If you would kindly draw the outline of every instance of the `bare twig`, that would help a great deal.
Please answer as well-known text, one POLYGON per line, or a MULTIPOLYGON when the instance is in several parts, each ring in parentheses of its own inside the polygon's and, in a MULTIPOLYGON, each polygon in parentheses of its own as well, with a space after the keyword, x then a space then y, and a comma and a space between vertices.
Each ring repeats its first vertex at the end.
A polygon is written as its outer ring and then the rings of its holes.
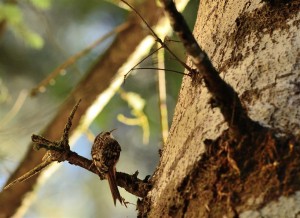
MULTIPOLYGON (((161 48, 165 48, 172 56, 190 72, 189 77, 194 71, 194 70, 184 62, 177 57, 173 52, 174 51, 170 50, 168 46, 162 41, 151 27, 140 13, 133 7, 130 4, 123 0, 121 0, 121 1, 134 11, 137 15, 140 18, 150 31, 152 35, 155 39, 161 46, 145 58, 145 59, 147 58, 157 51, 161 48)), ((136 67, 138 65, 137 63, 136 67)), ((143 60, 140 62, 141 63, 143 60)), ((128 72, 126 75, 127 76, 128 72)))
POLYGON ((23 182, 24 181, 30 178, 40 172, 52 162, 53 161, 49 159, 45 161, 40 164, 28 172, 26 173, 22 176, 10 183, 6 186, 5 185, 4 190, 7 189, 8 189, 17 183, 23 182))
MULTIPOLYGON (((69 117, 64 129, 62 137, 60 141, 53 142, 42 137, 37 135, 32 135, 32 141, 38 144, 35 149, 46 148, 44 149, 48 150, 46 154, 43 159, 43 162, 34 168, 17 179, 8 184, 4 189, 8 189, 17 183, 22 182, 30 178, 38 173, 51 163, 56 161, 60 162, 64 161, 68 161, 70 164, 79 166, 98 175, 102 181, 107 178, 103 177, 92 163, 92 161, 85 158, 70 150, 70 147, 68 143, 68 137, 70 129, 72 125, 72 120, 80 102, 80 99, 74 107, 69 117)), ((135 195, 141 197, 145 196, 151 187, 149 183, 144 181, 137 178, 137 174, 130 175, 123 173, 117 173, 117 183, 126 190, 135 195)))
POLYGON ((134 70, 143 69, 145 70, 150 69, 150 70, 165 71, 172 72, 178 74, 189 76, 190 76, 190 74, 186 74, 186 73, 175 70, 162 68, 156 67, 135 67, 131 69, 134 70))
POLYGON ((164 47, 160 47, 156 49, 153 51, 149 53, 151 54, 149 54, 141 60, 127 72, 124 76, 124 80, 127 78, 130 73, 131 72, 135 69, 141 69, 136 67, 152 55, 158 51, 162 48, 164 47))
POLYGON ((75 63, 77 60, 84 56, 98 45, 107 39, 116 34, 119 33, 129 27, 129 23, 124 23, 116 27, 111 31, 107 33, 103 36, 98 39, 90 45, 81 51, 77 53, 70 57, 60 65, 54 70, 43 80, 34 88, 31 91, 31 96, 35 96, 36 95, 48 85, 62 72, 68 67, 75 63))

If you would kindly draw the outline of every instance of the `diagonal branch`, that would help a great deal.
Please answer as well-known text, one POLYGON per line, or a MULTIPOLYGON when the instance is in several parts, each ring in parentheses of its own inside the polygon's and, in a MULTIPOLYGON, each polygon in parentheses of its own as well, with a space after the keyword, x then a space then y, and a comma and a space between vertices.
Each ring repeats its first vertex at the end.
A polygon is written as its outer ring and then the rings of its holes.
POLYGON ((249 118, 244 108, 243 107, 236 91, 219 76, 219 73, 212 64, 207 55, 200 47, 189 28, 182 15, 177 10, 173 0, 161 0, 161 4, 162 3, 167 14, 171 21, 171 24, 174 30, 183 43, 186 50, 192 61, 197 68, 198 72, 194 77, 198 74, 203 78, 206 85, 213 98, 217 105, 220 109, 222 114, 230 129, 232 134, 237 137, 246 133, 252 128, 257 126, 257 124, 249 118))
POLYGON ((39 173, 53 161, 49 159, 48 159, 37 166, 35 167, 31 170, 15 180, 4 187, 4 190, 8 189, 13 186, 17 183, 23 182, 35 175, 39 173))

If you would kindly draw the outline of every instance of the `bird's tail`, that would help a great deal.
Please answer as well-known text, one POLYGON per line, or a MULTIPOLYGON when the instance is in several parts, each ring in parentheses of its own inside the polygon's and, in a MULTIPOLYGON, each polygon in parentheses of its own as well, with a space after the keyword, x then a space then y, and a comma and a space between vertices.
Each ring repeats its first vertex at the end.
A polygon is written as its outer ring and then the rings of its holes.
MULTIPOLYGON (((123 199, 120 194, 117 186, 116 180, 116 176, 115 169, 111 168, 113 169, 109 169, 107 178, 109 183, 110 188, 112 195, 114 203, 115 206, 116 204, 116 203, 117 198, 122 205, 123 205, 123 199)), ((124 205, 126 206, 125 202, 124 205)))

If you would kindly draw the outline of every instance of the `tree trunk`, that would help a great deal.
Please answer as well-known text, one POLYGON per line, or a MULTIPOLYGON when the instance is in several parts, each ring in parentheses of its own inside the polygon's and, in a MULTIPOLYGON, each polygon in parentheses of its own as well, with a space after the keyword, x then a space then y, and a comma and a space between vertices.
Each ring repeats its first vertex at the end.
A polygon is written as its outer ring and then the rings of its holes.
POLYGON ((162 151, 160 163, 152 179, 153 188, 138 206, 141 217, 263 217, 296 217, 300 210, 300 192, 296 191, 300 189, 299 149, 300 113, 299 107, 300 97, 300 45, 299 14, 300 0, 282 2, 276 1, 219 0, 215 1, 202 0, 200 4, 194 34, 202 49, 206 52, 223 79, 236 90, 251 119, 257 122, 265 128, 235 142, 234 148, 228 143, 227 126, 218 108, 214 107, 211 97, 202 81, 196 83, 187 75, 183 81, 168 140, 162 151), (262 132, 267 133, 261 138, 262 132))

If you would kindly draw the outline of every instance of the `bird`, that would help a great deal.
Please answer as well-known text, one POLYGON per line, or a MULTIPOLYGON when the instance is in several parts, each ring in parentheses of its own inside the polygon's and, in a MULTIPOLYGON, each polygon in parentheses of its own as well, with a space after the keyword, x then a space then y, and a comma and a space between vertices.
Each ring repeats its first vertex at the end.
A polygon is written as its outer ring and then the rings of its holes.
POLYGON ((116 165, 120 157, 121 147, 118 142, 113 138, 112 133, 115 129, 107 132, 102 132, 96 136, 91 150, 91 155, 93 160, 93 164, 95 165, 97 169, 100 174, 105 176, 109 183, 109 184, 115 207, 118 199, 120 203, 126 205, 122 197, 121 196, 117 186, 116 177, 116 165))

